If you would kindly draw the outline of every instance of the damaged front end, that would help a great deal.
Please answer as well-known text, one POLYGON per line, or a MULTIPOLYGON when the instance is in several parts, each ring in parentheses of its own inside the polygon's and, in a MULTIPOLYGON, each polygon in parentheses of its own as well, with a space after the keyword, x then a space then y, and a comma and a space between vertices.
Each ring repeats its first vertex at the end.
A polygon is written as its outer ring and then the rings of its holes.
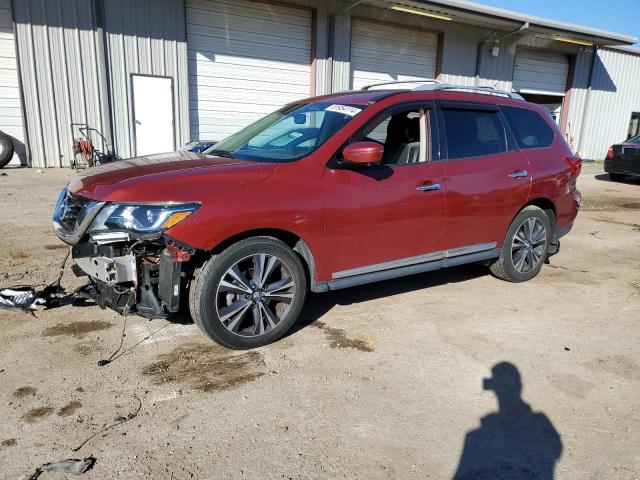
POLYGON ((77 276, 89 276, 90 284, 82 291, 83 295, 94 299, 101 307, 114 309, 123 315, 130 311, 146 317, 158 317, 177 312, 181 304, 181 295, 187 282, 190 262, 197 249, 180 242, 166 234, 167 230, 187 218, 199 208, 199 203, 133 204, 98 202, 73 194, 65 189, 60 194, 53 216, 53 226, 57 235, 71 246, 71 255, 74 261, 73 270, 77 276))

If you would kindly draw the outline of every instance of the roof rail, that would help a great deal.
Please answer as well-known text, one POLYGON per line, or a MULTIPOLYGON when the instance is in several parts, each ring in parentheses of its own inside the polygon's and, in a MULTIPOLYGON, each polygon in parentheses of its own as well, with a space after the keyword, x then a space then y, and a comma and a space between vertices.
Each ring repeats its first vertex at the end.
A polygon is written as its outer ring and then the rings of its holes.
POLYGON ((435 79, 431 78, 416 78, 418 79, 406 80, 402 80, 385 82, 372 84, 364 86, 361 90, 365 91, 375 87, 392 85, 412 83, 432 84, 440 86, 441 82, 435 79))
POLYGON ((498 89, 492 86, 474 86, 458 85, 441 83, 439 80, 431 78, 419 78, 421 79, 406 80, 385 82, 367 85, 362 88, 363 92, 376 87, 402 84, 421 83, 417 87, 413 88, 414 91, 437 91, 441 90, 465 92, 478 93, 490 95, 496 95, 518 100, 525 100, 522 96, 517 93, 498 89))
POLYGON ((436 91, 441 90, 465 92, 478 93, 490 95, 496 95, 518 100, 525 100, 522 96, 517 93, 498 89, 491 86, 470 86, 446 84, 439 83, 434 85, 428 83, 417 86, 412 90, 417 91, 436 91))

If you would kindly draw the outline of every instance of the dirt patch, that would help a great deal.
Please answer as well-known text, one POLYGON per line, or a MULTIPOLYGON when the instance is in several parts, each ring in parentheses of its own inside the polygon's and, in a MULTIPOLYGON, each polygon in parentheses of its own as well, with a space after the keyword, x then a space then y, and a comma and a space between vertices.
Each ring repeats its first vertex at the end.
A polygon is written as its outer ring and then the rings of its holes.
POLYGON ((573 374, 556 374, 551 377, 551 383, 557 388, 570 396, 578 398, 586 398, 587 394, 594 388, 594 384, 573 374))
POLYGON ((598 360, 589 365, 592 368, 603 370, 611 374, 633 381, 640 381, 640 365, 637 364, 632 357, 625 355, 619 354, 598 358, 598 360))
POLYGON ((618 211, 626 209, 640 209, 640 202, 633 198, 627 198, 615 196, 607 197, 609 196, 600 196, 596 197, 583 197, 580 211, 618 211))
POLYGON ((35 388, 31 387, 19 387, 13 394, 14 397, 19 398, 25 398, 25 397, 34 395, 38 392, 35 388))
POLYGON ((53 408, 49 407, 40 407, 29 410, 25 413, 24 418, 28 423, 34 423, 39 419, 47 416, 54 412, 53 408))
POLYGON ((82 406, 81 402, 75 400, 70 402, 61 408, 57 414, 59 416, 69 416, 75 413, 78 409, 82 407, 82 406))
POLYGON ((73 350, 77 353, 83 356, 88 356, 93 350, 91 346, 87 345, 74 345, 73 350))
POLYGON ((574 269, 566 267, 559 265, 554 265, 551 264, 547 265, 548 268, 565 270, 566 271, 577 273, 588 273, 588 271, 586 270, 574 269))
POLYGON ((634 289, 635 293, 640 295, 640 282, 632 282, 628 284, 630 285, 629 286, 634 289))
POLYGON ((188 344, 177 347, 170 353, 159 355, 158 360, 144 367, 141 373, 152 378, 155 384, 172 383, 183 383, 195 390, 206 392, 226 390, 252 381, 264 375, 263 369, 265 365, 260 353, 253 351, 240 354, 231 354, 229 350, 217 345, 188 344))
POLYGON ((600 221, 604 223, 606 223, 625 226, 630 227, 635 231, 640 232, 640 224, 623 222, 610 219, 601 219, 600 221))
POLYGON ((346 332, 342 329, 339 329, 327 326, 324 322, 316 321, 313 326, 323 331, 329 340, 331 348, 347 348, 359 350, 365 352, 372 352, 377 345, 377 341, 374 337, 367 336, 356 339, 351 339, 346 336, 346 332))
POLYGON ((58 336, 79 336, 88 333, 107 329, 113 326, 113 324, 108 322, 99 321, 80 322, 76 321, 74 322, 58 324, 45 330, 42 334, 43 337, 58 336))
POLYGON ((44 248, 47 250, 65 250, 69 248, 69 246, 65 244, 53 244, 49 245, 45 245, 44 248))
POLYGON ((0 445, 4 447, 9 447, 14 446, 18 443, 17 442, 15 438, 9 438, 11 439, 6 439, 1 442, 0 441, 0 445))

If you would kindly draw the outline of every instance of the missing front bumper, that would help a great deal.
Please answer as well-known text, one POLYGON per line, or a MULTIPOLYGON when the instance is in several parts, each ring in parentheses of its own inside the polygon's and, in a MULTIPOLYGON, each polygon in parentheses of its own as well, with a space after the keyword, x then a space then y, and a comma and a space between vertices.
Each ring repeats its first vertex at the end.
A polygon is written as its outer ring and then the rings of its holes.
POLYGON ((103 308, 110 308, 122 314, 133 312, 145 317, 163 317, 180 310, 186 276, 184 266, 184 257, 178 258, 165 248, 154 256, 129 254, 123 255, 128 250, 115 249, 111 252, 107 250, 112 247, 99 247, 90 245, 74 247, 74 272, 79 276, 89 276, 90 284, 82 296, 90 298, 103 308), (92 256, 81 256, 88 254, 92 256))
POLYGON ((137 282, 137 267, 134 255, 127 255, 125 256, 109 258, 105 256, 74 258, 76 265, 85 273, 91 277, 109 285, 114 285, 124 283, 137 282))

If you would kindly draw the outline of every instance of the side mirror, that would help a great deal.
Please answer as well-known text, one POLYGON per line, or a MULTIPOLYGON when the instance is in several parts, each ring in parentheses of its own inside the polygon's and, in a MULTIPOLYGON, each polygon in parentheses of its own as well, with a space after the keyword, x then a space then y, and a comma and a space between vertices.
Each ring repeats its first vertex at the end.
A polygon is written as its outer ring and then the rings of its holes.
POLYGON ((382 160, 384 152, 384 146, 374 142, 366 141, 360 141, 351 144, 344 148, 342 154, 344 160, 357 164, 379 164, 382 160))

